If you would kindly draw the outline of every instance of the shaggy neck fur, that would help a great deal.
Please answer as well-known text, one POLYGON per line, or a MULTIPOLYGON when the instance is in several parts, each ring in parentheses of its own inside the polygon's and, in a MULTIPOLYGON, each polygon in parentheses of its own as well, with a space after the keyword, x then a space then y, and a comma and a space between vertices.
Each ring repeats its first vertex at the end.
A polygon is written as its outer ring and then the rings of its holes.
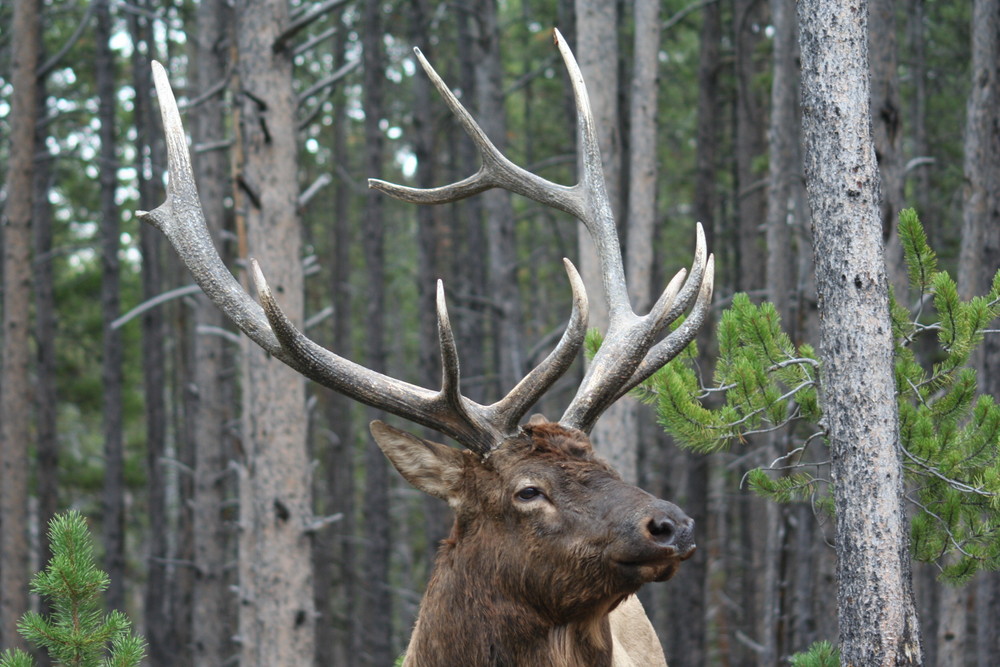
POLYGON ((608 615, 613 605, 584 609, 570 618, 552 618, 550 613, 535 608, 523 602, 515 602, 499 582, 490 578, 491 572, 496 578, 498 566, 482 556, 490 551, 456 540, 461 528, 456 524, 451 537, 444 542, 425 595, 404 663, 405 667, 467 667, 471 665, 501 667, 577 667, 581 665, 596 667, 612 667, 612 642, 608 615))

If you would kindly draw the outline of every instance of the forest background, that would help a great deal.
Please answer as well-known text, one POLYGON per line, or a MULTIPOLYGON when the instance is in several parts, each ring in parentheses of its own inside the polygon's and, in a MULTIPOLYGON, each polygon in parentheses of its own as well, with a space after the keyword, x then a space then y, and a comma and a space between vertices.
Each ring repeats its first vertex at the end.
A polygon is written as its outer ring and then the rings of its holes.
MULTIPOLYGON (((247 654, 256 634, 237 610, 270 595, 241 587, 244 571, 263 564, 246 540, 254 485, 245 483, 257 441, 274 446, 265 463, 298 493, 292 507, 309 573, 273 597, 300 610, 316 639, 300 646, 293 664, 386 665, 404 649, 438 541, 448 532, 447 509, 392 474, 366 431, 372 412, 324 389, 279 374, 270 393, 247 372, 251 354, 198 292, 157 231, 138 225, 135 214, 162 202, 165 159, 148 61, 164 62, 182 103, 206 217, 238 276, 250 255, 299 275, 302 304, 289 306, 313 337, 351 359, 429 387, 437 381, 432 283, 440 276, 449 292, 468 396, 495 398, 548 350, 561 331, 570 301, 559 258, 580 256, 577 226, 567 217, 498 191, 441 209, 411 207, 367 191, 367 177, 425 186, 454 181, 476 170, 475 153, 418 68, 410 47, 418 46, 512 160, 557 182, 574 183, 574 117, 571 93, 550 38, 556 25, 578 53, 604 136, 605 165, 634 285, 658 285, 691 258, 694 222, 703 221, 716 262, 716 318, 740 291, 776 304, 794 343, 818 342, 809 219, 800 156, 794 1, 764 0, 370 2, 17 2, 0 6, 0 133, 0 163, 4 174, 2 423, 0 645, 15 644, 9 623, 28 578, 46 560, 43 528, 51 514, 73 506, 90 518, 110 580, 109 606, 127 610, 149 640, 149 665, 218 665, 247 654), (272 132, 294 161, 266 176, 245 170, 247 119, 272 132), (290 237, 262 237, 249 212, 266 193, 294 201, 290 237), (252 80, 251 55, 263 48, 282 53, 289 66, 282 81, 252 80), (30 99, 18 98, 17 61, 34 73, 30 99), (25 126, 33 135, 28 153, 16 139, 25 126)), ((595 439, 628 478, 683 507, 698 523, 699 552, 669 584, 648 586, 644 598, 672 665, 772 665, 838 632, 832 520, 809 502, 778 505, 750 494, 743 476, 774 459, 773 438, 753 435, 709 456, 680 448, 664 434, 651 409, 633 405, 606 417, 595 439)), ((943 266, 957 276, 963 297, 985 293, 998 262, 1000 126, 996 101, 1000 4, 873 0, 870 4, 872 118, 881 177, 888 270, 899 295, 907 288, 894 224, 901 208, 916 208, 943 266)), ((959 588, 940 582, 937 564, 914 564, 913 577, 927 664, 991 665, 1000 647, 1000 578, 983 572, 959 588)), ((582 372, 582 365, 538 409, 557 415, 582 372)), ((711 323, 699 341, 700 367, 709 370, 718 351, 711 323)), ((998 347, 988 343, 977 367, 989 369, 998 347)), ((980 388, 998 397, 997 381, 982 373, 980 388)))

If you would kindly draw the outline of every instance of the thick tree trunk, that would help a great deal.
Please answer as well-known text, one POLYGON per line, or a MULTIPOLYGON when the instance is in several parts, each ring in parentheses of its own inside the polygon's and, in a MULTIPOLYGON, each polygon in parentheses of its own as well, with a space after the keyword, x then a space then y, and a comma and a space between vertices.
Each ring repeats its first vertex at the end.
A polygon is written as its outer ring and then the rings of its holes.
MULTIPOLYGON (((303 378, 246 340, 243 349, 243 462, 240 481, 239 632, 242 666, 305 665, 313 661, 315 623, 310 535, 306 532, 312 518, 310 468, 306 448, 305 388, 303 378)), ((292 54, 285 50, 274 50, 275 39, 288 24, 288 4, 283 0, 240 0, 234 7, 238 54, 241 166, 238 185, 243 190, 249 250, 259 263, 284 310, 293 321, 303 321, 303 279, 301 263, 301 233, 297 211, 298 190, 295 97, 292 86, 292 54)))
POLYGON ((98 116, 100 120, 100 199, 101 221, 100 225, 102 277, 101 308, 103 325, 102 344, 102 392, 104 423, 104 445, 105 467, 103 495, 103 538, 105 553, 104 564, 111 581, 106 596, 109 608, 125 610, 125 530, 122 392, 123 388, 122 349, 120 333, 110 325, 120 315, 120 272, 118 255, 120 244, 120 222, 116 198, 118 161, 116 143, 116 86, 114 56, 110 47, 112 24, 109 1, 98 0, 96 12, 96 58, 95 63, 99 104, 98 116))
MULTIPOLYGON (((363 576, 367 582, 363 591, 363 646, 362 665, 378 667, 392 663, 392 600, 389 587, 390 550, 391 546, 389 485, 390 479, 387 460, 373 440, 369 438, 365 453, 365 548, 363 576)), ((363 248, 365 258, 367 283, 366 334, 366 366, 381 373, 385 370, 387 353, 385 343, 385 309, 384 196, 370 189, 365 199, 363 248)), ((365 171, 368 178, 381 178, 384 153, 384 137, 379 125, 384 113, 383 104, 385 57, 383 51, 384 24, 381 3, 365 3, 363 20, 364 78, 363 100, 365 117, 365 171)), ((368 414, 371 419, 379 417, 379 413, 369 409, 368 414)))
POLYGON ((0 227, 2 246, 3 329, 1 334, 3 379, 0 383, 0 592, 0 645, 12 648, 25 646, 16 630, 16 623, 28 607, 28 494, 31 397, 29 370, 30 346, 30 318, 32 283, 31 253, 35 144, 36 72, 39 50, 39 3, 35 0, 21 0, 14 4, 11 52, 13 93, 11 101, 9 166, 6 181, 7 198, 0 227))
POLYGON ((814 249, 821 322, 822 402, 831 453, 837 520, 838 589, 841 659, 843 665, 922 665, 920 632, 912 595, 907 525, 902 505, 903 484, 901 455, 897 447, 898 427, 887 282, 882 246, 878 172, 872 135, 867 54, 867 5, 856 1, 799 0, 803 79, 803 123, 807 188, 813 216, 814 249))
MULTIPOLYGON (((227 524, 224 504, 233 494, 232 478, 226 471, 232 456, 232 435, 228 426, 234 416, 235 408, 232 381, 226 374, 234 362, 227 349, 227 340, 218 334, 225 325, 225 317, 204 295, 197 295, 191 315, 194 330, 189 357, 193 389, 187 402, 190 445, 194 450, 193 500, 191 504, 195 585, 192 594, 191 636, 192 663, 197 667, 212 667, 223 664, 237 651, 231 639, 235 630, 235 598, 230 590, 233 578, 227 568, 233 553, 231 532, 227 524)), ((232 43, 231 10, 225 0, 205 0, 198 5, 192 77, 197 91, 206 91, 226 77, 232 43)), ((217 149, 198 153, 193 166, 207 226, 215 239, 220 239, 227 213, 225 201, 231 193, 229 157, 225 151, 217 149)), ((192 110, 193 138, 196 147, 221 141, 225 138, 226 108, 224 91, 203 101, 192 110)))

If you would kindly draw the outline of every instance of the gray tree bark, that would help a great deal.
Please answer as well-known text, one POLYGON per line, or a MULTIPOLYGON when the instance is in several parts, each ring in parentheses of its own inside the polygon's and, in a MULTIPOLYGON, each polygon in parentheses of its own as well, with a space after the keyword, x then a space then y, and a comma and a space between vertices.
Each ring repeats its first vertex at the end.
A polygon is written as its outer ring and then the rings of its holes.
POLYGON ((806 183, 812 212, 817 285, 821 322, 822 404, 830 446, 837 518, 836 539, 841 661, 844 665, 918 665, 923 662, 920 632, 912 595, 907 523, 902 507, 903 487, 901 455, 897 447, 898 419, 893 370, 893 345, 888 307, 888 287, 882 248, 879 179, 872 134, 867 49, 868 3, 856 1, 799 0, 806 183))
POLYGON ((16 622, 28 608, 28 495, 31 395, 29 371, 32 277, 31 256, 35 138, 36 78, 40 40, 39 3, 35 0, 22 0, 14 3, 11 42, 13 96, 11 101, 9 162, 6 177, 7 198, 0 227, 3 254, 2 379, 0 383, 0 592, 0 646, 24 649, 24 643, 16 631, 16 622))
MULTIPOLYGON (((311 540, 306 530, 312 518, 310 467, 306 449, 305 380, 246 340, 242 352, 243 433, 242 442, 244 457, 240 471, 239 610, 239 635, 242 667, 310 664, 314 657, 314 615, 311 540)), ((275 39, 288 24, 288 4, 283 0, 240 0, 234 7, 238 60, 241 172, 238 177, 245 208, 248 248, 259 263, 284 310, 293 321, 303 321, 303 282, 298 212, 296 108, 292 82, 292 53, 274 49, 275 39)))
MULTIPOLYGON (((232 433, 228 425, 234 417, 236 405, 231 379, 225 373, 235 363, 225 338, 216 333, 226 326, 225 318, 208 298, 200 294, 195 297, 192 317, 194 329, 189 356, 193 390, 187 403, 188 431, 194 452, 192 519, 195 584, 192 597, 191 634, 192 663, 197 667, 214 667, 225 663, 237 650, 232 640, 236 625, 235 598, 230 590, 233 578, 227 568, 234 552, 231 532, 226 523, 225 503, 233 494, 232 476, 226 472, 232 457, 232 433)), ((226 77, 233 37, 231 33, 232 17, 229 4, 222 0, 206 0, 198 4, 192 77, 196 91, 207 91, 226 77)), ((206 223, 214 238, 219 239, 225 226, 227 196, 231 193, 229 154, 217 149, 199 153, 193 163, 206 223)), ((195 147, 224 140, 227 110, 224 91, 205 100, 192 110, 192 128, 195 147)), ((223 248, 222 257, 229 256, 223 248)))

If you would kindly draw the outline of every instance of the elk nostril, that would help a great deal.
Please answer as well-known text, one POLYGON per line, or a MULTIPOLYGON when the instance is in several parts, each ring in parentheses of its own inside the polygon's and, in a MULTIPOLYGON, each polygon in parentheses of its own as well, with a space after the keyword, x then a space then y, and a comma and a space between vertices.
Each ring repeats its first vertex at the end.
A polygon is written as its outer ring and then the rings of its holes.
POLYGON ((647 525, 647 529, 653 540, 660 544, 669 545, 673 540, 675 533, 675 526, 673 522, 667 519, 650 519, 647 525))

